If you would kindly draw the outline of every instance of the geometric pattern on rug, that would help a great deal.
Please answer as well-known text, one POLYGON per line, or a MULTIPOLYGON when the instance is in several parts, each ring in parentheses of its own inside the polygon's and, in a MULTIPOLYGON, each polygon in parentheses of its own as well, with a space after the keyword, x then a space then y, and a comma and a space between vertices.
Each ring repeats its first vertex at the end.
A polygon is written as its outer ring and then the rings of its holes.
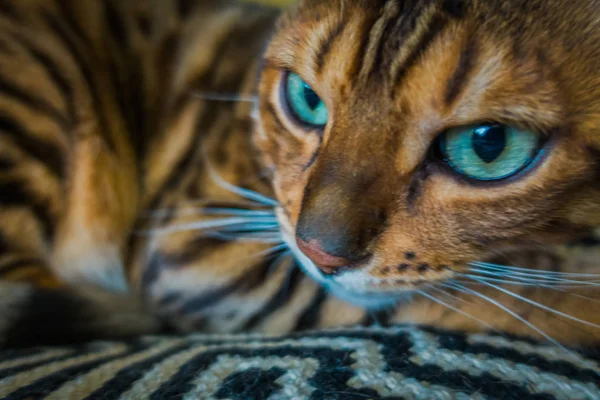
POLYGON ((236 400, 341 399, 347 400, 384 399, 544 399, 600 400, 600 358, 595 351, 579 353, 527 340, 488 334, 468 335, 402 326, 386 328, 362 328, 303 333, 282 337, 250 335, 192 335, 184 337, 146 337, 130 343, 99 342, 81 346, 0 351, 0 398, 15 399, 228 399, 236 400))

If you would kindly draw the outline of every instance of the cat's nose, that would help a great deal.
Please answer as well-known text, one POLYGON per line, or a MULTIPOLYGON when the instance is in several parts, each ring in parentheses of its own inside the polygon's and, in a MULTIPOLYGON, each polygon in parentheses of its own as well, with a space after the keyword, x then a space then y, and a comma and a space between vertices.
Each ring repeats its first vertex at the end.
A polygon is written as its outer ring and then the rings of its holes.
POLYGON ((296 237, 296 241, 299 249, 322 271, 327 274, 331 274, 335 272, 340 268, 351 265, 351 261, 343 257, 335 256, 327 253, 322 247, 317 240, 311 240, 308 242, 296 237))

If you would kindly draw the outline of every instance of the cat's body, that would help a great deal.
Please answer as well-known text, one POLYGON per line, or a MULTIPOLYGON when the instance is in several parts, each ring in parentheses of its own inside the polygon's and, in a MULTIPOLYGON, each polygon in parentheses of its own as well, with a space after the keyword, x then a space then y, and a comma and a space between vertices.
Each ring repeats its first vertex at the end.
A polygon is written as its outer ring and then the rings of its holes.
POLYGON ((464 330, 496 329, 511 333, 550 337, 576 345, 600 342, 600 309, 592 279, 556 273, 600 273, 595 246, 561 246, 588 235, 600 222, 596 164, 600 140, 593 119, 599 111, 600 38, 594 1, 576 1, 566 25, 541 2, 523 1, 478 3, 453 1, 308 1, 276 25, 279 10, 224 1, 129 0, 125 1, 29 0, 4 2, 0 8, 0 265, 0 308, 0 343, 7 346, 161 331, 164 326, 212 332, 256 331, 273 333, 372 322, 410 322, 464 330), (512 186, 489 184, 490 195, 473 188, 460 193, 462 183, 442 182, 432 167, 417 173, 421 151, 432 143, 427 133, 485 117, 484 106, 502 123, 526 116, 524 123, 547 132, 577 126, 577 139, 550 138, 571 170, 554 168, 555 177, 512 186), (281 115, 277 105, 282 70, 294 71, 314 87, 327 81, 330 99, 345 99, 329 115, 339 120, 318 136, 309 128, 304 135, 281 115), (429 286, 451 277, 464 284, 468 261, 487 261, 495 252, 507 255, 506 264, 555 273, 540 281, 522 271, 499 277, 483 265, 483 278, 520 279, 521 285, 501 286, 542 304, 541 308, 491 286, 429 286), (375 260, 361 277, 335 269, 362 259, 375 260), (324 232, 338 241, 338 251, 326 253, 311 238, 324 232), (374 276, 381 291, 372 295, 360 286, 374 276), (293 240, 295 230, 310 238, 302 253, 293 240), (578 85, 560 86, 565 72, 581 76, 578 85), (409 188, 407 204, 395 186, 394 175, 409 188), (298 269, 287 247, 291 248, 308 274, 298 269), (311 258, 331 262, 319 272, 311 258), (129 294, 98 293, 88 285, 119 293, 128 288, 129 294), (496 203, 489 199, 502 189, 509 193, 496 203), (384 137, 366 138, 369 128, 384 137), (497 99, 484 92, 494 86, 497 99), (518 98, 512 109, 505 103, 518 98), (430 217, 420 216, 426 206, 430 217), (388 150, 410 149, 400 154, 388 150))

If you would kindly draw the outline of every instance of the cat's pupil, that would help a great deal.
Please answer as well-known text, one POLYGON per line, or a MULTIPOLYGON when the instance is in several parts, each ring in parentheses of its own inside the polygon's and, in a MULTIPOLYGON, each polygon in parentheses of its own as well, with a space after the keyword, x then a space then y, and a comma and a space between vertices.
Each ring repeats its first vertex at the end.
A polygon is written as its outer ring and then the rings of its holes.
POLYGON ((309 106, 311 110, 314 110, 320 104, 321 100, 317 94, 313 91, 311 87, 305 83, 304 86, 304 96, 308 106, 309 106))
POLYGON ((506 148, 506 130, 504 126, 500 125, 485 125, 475 129, 471 138, 473 149, 478 156, 486 163, 491 163, 499 157, 506 148))

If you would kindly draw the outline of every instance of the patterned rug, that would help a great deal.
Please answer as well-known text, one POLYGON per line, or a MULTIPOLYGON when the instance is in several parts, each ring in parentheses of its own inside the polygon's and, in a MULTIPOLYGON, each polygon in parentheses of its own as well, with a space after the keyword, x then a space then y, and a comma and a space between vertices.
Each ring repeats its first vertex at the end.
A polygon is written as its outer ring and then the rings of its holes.
POLYGON ((130 343, 97 343, 69 348, 48 348, 4 351, 0 353, 0 399, 210 399, 255 400, 270 399, 485 399, 600 399, 600 356, 591 352, 585 355, 533 342, 490 335, 464 335, 405 327, 389 328, 371 328, 307 333, 284 337, 244 336, 209 336, 195 335, 175 338, 149 337, 130 343))

